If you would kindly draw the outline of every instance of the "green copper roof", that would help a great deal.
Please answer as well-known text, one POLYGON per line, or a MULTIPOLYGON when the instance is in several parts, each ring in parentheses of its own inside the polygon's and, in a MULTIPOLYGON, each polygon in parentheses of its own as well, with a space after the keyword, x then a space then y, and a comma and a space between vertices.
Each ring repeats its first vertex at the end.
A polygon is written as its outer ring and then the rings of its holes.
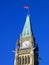
POLYGON ((30 21, 30 17, 31 16, 27 15, 24 27, 22 33, 22 37, 27 37, 31 36, 31 28, 30 21))

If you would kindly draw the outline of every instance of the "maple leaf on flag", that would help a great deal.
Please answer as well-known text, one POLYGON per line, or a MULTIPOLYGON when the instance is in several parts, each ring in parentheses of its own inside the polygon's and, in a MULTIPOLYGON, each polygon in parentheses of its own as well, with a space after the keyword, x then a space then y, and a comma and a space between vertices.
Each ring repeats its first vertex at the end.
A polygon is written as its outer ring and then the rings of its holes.
POLYGON ((29 9, 29 6, 24 6, 23 8, 29 9))

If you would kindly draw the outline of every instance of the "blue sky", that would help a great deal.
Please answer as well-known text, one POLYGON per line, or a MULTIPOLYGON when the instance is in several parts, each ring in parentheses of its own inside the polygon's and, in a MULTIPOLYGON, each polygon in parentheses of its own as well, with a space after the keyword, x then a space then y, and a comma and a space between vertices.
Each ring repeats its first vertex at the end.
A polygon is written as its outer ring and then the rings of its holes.
POLYGON ((28 2, 25 1, 27 0, 0 0, 0 65, 4 65, 2 64, 7 65, 14 65, 14 53, 10 52, 13 50, 15 50, 16 46, 16 40, 19 39, 20 34, 22 31, 25 21, 26 16, 27 14, 27 10, 22 7, 26 5, 30 6, 30 12, 31 20, 32 28, 36 41, 37 45, 38 43, 39 49, 39 57, 43 59, 41 60, 39 60, 39 65, 49 65, 49 0, 28 0, 28 2))

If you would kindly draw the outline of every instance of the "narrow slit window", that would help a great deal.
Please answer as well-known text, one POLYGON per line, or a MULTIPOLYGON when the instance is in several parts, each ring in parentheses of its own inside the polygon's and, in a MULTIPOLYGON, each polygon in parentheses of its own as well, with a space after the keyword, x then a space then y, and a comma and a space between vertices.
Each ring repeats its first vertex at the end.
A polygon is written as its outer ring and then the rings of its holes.
POLYGON ((27 64, 27 57, 25 55, 25 64, 27 64))
POLYGON ((30 64, 30 56, 28 56, 28 64, 30 64))
POLYGON ((22 57, 22 64, 24 64, 24 57, 22 57))

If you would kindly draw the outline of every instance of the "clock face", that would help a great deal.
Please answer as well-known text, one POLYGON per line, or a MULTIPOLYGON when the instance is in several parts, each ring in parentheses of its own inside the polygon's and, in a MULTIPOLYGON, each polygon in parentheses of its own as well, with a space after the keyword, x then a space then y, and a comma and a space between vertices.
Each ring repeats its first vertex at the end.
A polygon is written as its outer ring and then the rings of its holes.
POLYGON ((29 41, 25 41, 21 44, 23 45, 21 46, 25 48, 30 46, 30 42, 29 41))

